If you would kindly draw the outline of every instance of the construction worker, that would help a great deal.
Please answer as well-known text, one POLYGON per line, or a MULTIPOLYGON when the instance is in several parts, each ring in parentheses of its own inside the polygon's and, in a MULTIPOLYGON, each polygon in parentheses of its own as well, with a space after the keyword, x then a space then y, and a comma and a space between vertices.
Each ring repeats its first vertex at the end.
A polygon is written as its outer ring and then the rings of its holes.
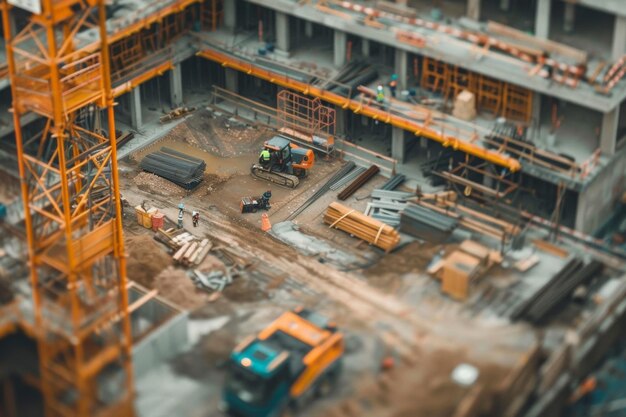
POLYGON ((262 166, 266 168, 270 165, 271 159, 271 154, 269 150, 264 148, 261 152, 259 158, 259 162, 262 166))
POLYGON ((197 227, 199 222, 199 212, 197 211, 193 211, 192 214, 192 222, 194 227, 197 227))
POLYGON ((391 94, 391 95, 394 99, 396 97, 397 85, 397 81, 398 77, 396 73, 392 74, 391 79, 388 84, 391 94))
POLYGON ((178 221, 177 225, 178 229, 182 229, 183 227, 183 211, 179 211, 178 217, 178 221))
POLYGON ((377 103, 381 105, 382 106, 383 105, 385 100, 384 95, 384 90, 382 85, 378 85, 377 89, 376 98, 377 103))
POLYGON ((268 209, 271 207, 270 204, 270 199, 272 195, 271 190, 266 190, 268 191, 264 192, 260 199, 262 208, 264 208, 268 209))

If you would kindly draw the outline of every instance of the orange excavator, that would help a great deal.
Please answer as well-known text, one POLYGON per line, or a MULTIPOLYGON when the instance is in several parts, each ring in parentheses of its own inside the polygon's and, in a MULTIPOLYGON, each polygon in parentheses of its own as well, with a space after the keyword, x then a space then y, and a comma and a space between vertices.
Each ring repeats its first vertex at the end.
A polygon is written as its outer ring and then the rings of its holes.
POLYGON ((269 153, 269 158, 264 161, 261 157, 258 164, 254 164, 251 168, 251 174, 255 177, 269 181, 288 188, 295 188, 299 185, 299 180, 307 175, 308 170, 314 166, 315 160, 315 155, 312 150, 299 147, 283 137, 276 136, 264 143, 263 153, 269 153))
POLYGON ((313 397, 326 395, 331 392, 339 376, 344 352, 344 337, 328 319, 310 310, 299 308, 292 311, 286 312, 256 336, 251 336, 240 343, 231 354, 228 366, 228 374, 223 393, 222 409, 233 415, 245 417, 280 417, 289 406, 299 408, 308 403, 313 397))

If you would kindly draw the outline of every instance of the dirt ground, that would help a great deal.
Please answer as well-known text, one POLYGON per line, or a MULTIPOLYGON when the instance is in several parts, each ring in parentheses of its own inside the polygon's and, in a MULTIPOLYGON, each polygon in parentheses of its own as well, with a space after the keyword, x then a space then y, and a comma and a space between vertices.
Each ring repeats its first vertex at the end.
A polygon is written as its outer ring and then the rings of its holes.
MULTIPOLYGON (((317 158, 316 165, 296 190, 282 189, 249 176, 249 166, 256 161, 262 142, 273 136, 268 130, 233 126, 223 118, 214 118, 204 112, 198 112, 159 141, 136 153, 122 178, 123 194, 132 207, 143 202, 160 210, 170 219, 176 219, 178 202, 184 201, 187 211, 200 210, 200 226, 192 229, 190 218, 185 216, 184 226, 197 236, 207 236, 213 242, 216 265, 226 261, 218 248, 227 248, 246 260, 246 266, 222 294, 212 294, 196 288, 184 270, 173 267, 165 247, 152 239, 152 233, 135 222, 131 209, 125 220, 129 277, 150 288, 157 288, 161 296, 191 311, 191 320, 209 320, 227 316, 227 325, 202 337, 193 348, 173 361, 172 367, 179 374, 210 384, 221 384, 220 367, 237 341, 268 324, 281 310, 305 305, 332 317, 349 338, 359 342, 345 354, 346 368, 341 378, 341 388, 329 399, 317 402, 298 414, 302 416, 380 417, 449 416, 470 389, 453 383, 449 373, 459 363, 470 362, 480 370, 481 378, 501 380, 532 346, 532 341, 515 341, 507 327, 492 326, 480 335, 472 335, 474 323, 466 320, 452 321, 438 330, 438 312, 407 303, 402 293, 419 281, 404 281, 403 275, 421 272, 439 248, 414 242, 388 255, 322 223, 321 216, 328 203, 335 200, 337 192, 332 192, 321 198, 294 220, 303 230, 371 261, 361 269, 346 271, 302 254, 260 230, 261 213, 243 215, 239 211, 239 202, 242 196, 257 196, 270 187, 273 195, 269 219, 274 223, 284 220, 342 165, 342 160, 317 158), (162 146, 168 146, 207 160, 206 180, 192 192, 186 192, 138 170, 138 163, 142 157, 162 146), (383 340, 385 352, 397 358, 396 368, 380 374, 381 350, 372 348, 374 340, 383 340), (483 343, 477 354, 458 347, 464 343, 483 343), (499 347, 498 357, 491 357, 489 343, 499 347)), ((385 179, 377 177, 344 203, 363 210, 368 193, 385 179)), ((218 399, 207 395, 204 406, 211 407, 218 399)))

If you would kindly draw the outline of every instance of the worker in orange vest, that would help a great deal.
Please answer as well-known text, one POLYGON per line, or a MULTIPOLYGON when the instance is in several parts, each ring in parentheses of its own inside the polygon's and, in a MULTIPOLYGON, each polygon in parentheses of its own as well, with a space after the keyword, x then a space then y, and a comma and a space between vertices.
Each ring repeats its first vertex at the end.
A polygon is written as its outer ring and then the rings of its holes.
POLYGON ((397 83, 397 82, 398 77, 396 73, 392 74, 391 79, 388 84, 391 94, 391 95, 394 99, 396 97, 397 83))

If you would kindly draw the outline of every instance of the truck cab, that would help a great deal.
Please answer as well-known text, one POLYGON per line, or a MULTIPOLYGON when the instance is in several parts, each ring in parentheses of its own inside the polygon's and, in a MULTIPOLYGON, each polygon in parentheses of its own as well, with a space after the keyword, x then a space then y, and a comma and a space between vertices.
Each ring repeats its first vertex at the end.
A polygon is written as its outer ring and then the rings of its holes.
POLYGON ((279 417, 289 405, 300 405, 316 394, 323 393, 324 388, 335 382, 341 367, 341 358, 344 352, 343 335, 337 331, 332 323, 316 313, 303 309, 298 309, 292 312, 286 312, 255 337, 250 337, 241 342, 232 352, 228 365, 228 373, 223 393, 223 404, 230 415, 245 417, 279 417))

